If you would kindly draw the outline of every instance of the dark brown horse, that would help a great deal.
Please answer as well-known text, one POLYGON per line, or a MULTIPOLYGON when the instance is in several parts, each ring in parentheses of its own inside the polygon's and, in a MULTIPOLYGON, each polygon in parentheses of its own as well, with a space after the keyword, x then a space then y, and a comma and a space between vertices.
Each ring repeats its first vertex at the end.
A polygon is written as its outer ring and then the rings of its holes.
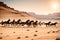
POLYGON ((51 21, 47 22, 49 23, 43 23, 47 26, 46 27, 50 25, 51 21))
POLYGON ((12 22, 10 22, 11 26, 14 25, 15 25, 15 20, 14 18, 12 22))
POLYGON ((57 22, 53 23, 51 23, 50 26, 54 26, 52 25, 56 26, 57 22))
POLYGON ((18 25, 21 21, 21 19, 17 19, 19 20, 15 21, 15 24, 18 25))
POLYGON ((10 19, 6 20, 8 21, 4 21, 0 22, 1 25, 7 26, 8 24, 8 27, 10 23, 10 19))
POLYGON ((33 22, 33 27, 37 27, 38 25, 38 21, 34 21, 36 22, 33 22))
POLYGON ((40 21, 38 24, 41 26, 45 23, 40 21))
POLYGON ((28 24, 28 27, 32 26, 34 22, 32 19, 28 24))
POLYGON ((23 26, 25 25, 29 25, 27 24, 31 21, 29 20, 28 20, 25 22, 18 23, 23 26))

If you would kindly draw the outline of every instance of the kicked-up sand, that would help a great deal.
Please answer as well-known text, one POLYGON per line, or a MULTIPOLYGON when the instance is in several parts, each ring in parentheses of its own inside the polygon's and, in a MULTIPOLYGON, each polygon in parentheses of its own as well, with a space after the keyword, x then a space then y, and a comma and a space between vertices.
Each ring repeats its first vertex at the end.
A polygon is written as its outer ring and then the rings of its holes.
MULTIPOLYGON (((5 27, 0 27, 0 40, 56 40, 56 39, 58 40, 57 38, 60 38, 60 24, 58 24, 56 27, 52 26, 51 27, 21 28, 19 27, 19 28, 7 28, 7 27, 5 28, 5 27)), ((59 40, 60 40, 60 39, 59 40)))

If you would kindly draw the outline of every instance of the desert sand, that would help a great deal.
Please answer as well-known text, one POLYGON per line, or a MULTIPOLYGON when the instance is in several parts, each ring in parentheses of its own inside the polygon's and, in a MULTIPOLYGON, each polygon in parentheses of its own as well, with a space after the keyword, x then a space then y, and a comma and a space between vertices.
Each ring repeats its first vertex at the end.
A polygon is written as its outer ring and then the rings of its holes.
POLYGON ((60 24, 58 24, 55 28, 54 26, 48 27, 42 27, 40 26, 35 28, 31 27, 33 28, 26 28, 28 27, 22 28, 23 27, 15 28, 17 27, 11 28, 6 28, 8 27, 4 28, 6 27, 0 27, 0 40, 56 40, 56 38, 60 38, 60 24))

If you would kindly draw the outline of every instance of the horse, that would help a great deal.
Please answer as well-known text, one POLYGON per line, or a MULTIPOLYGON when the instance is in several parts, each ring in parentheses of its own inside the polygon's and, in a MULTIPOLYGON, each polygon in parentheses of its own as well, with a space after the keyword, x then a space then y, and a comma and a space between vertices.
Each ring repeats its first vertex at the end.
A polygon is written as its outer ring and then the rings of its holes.
POLYGON ((50 26, 55 25, 56 27, 57 22, 53 23, 51 23, 50 26))
POLYGON ((40 25, 40 26, 44 24, 45 23, 40 21, 38 24, 40 25))
POLYGON ((23 26, 25 25, 29 25, 27 24, 31 21, 29 20, 24 21, 26 22, 20 22, 19 24, 23 26))
POLYGON ((32 19, 31 22, 30 20, 28 24, 27 22, 27 26, 30 27, 32 24, 33 26, 34 21, 32 19))
POLYGON ((6 23, 6 25, 10 24, 10 19, 6 20, 8 21, 2 21, 0 24, 5 26, 6 23))
POLYGON ((43 23, 47 26, 46 27, 50 25, 51 21, 47 22, 49 23, 43 23))
POLYGON ((18 19, 17 22, 16 20, 14 24, 17 26, 21 25, 18 23, 21 23, 21 19, 18 19))
POLYGON ((10 22, 11 26, 16 24, 14 23, 16 22, 14 18, 12 22, 10 22))
POLYGON ((3 24, 3 19, 0 23, 2 26, 3 24))
POLYGON ((30 21, 31 20, 27 20, 26 23, 27 27, 29 25, 30 21))
POLYGON ((38 25, 38 21, 34 21, 36 22, 33 22, 33 27, 36 27, 38 25))
POLYGON ((21 19, 17 19, 19 20, 15 21, 15 24, 18 25, 21 21, 21 19))

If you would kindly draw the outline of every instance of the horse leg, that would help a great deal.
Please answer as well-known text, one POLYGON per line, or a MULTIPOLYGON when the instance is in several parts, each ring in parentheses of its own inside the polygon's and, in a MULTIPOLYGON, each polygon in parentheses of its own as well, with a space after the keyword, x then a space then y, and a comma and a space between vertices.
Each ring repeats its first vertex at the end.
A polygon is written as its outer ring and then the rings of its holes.
POLYGON ((55 26, 56 28, 56 23, 55 26))
POLYGON ((41 27, 41 24, 40 25, 41 27))
POLYGON ((33 25, 34 29, 36 26, 37 25, 33 25))
POLYGON ((27 26, 28 27, 30 27, 29 23, 27 26))

